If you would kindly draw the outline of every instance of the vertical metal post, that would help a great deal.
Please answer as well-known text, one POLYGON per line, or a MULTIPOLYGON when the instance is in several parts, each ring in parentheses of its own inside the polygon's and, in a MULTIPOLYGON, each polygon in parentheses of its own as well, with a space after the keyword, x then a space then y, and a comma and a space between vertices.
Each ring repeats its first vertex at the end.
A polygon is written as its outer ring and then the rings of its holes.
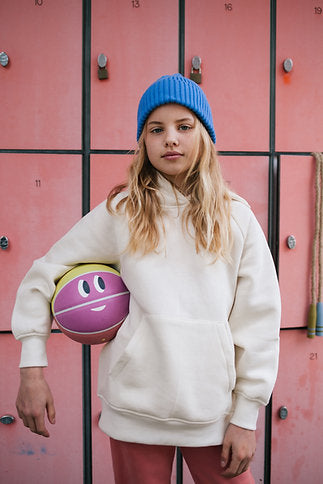
MULTIPOLYGON (((82 214, 85 215, 90 209, 90 118, 91 96, 91 0, 83 0, 83 21, 82 44, 82 214)), ((91 383, 91 347, 83 344, 82 351, 82 388, 83 410, 83 480, 84 484, 92 484, 92 438, 91 383)))
MULTIPOLYGON (((279 159, 276 155, 275 149, 276 129, 276 22, 276 0, 271 0, 270 5, 270 117, 269 121, 270 123, 269 146, 270 150, 269 171, 269 198, 268 205, 269 209, 268 214, 268 239, 274 260, 277 272, 278 274, 279 252, 279 202, 280 178, 279 159)), ((271 449, 272 427, 272 398, 266 408, 265 419, 264 480, 264 484, 270 484, 271 478, 271 449)))
POLYGON ((179 71, 183 76, 185 73, 185 0, 179 0, 179 52, 178 67, 179 71))
MULTIPOLYGON (((185 75, 185 0, 179 0, 179 39, 178 62, 178 69, 180 74, 185 75)), ((179 449, 177 447, 176 456, 176 484, 182 484, 183 480, 183 460, 182 455, 179 449)))

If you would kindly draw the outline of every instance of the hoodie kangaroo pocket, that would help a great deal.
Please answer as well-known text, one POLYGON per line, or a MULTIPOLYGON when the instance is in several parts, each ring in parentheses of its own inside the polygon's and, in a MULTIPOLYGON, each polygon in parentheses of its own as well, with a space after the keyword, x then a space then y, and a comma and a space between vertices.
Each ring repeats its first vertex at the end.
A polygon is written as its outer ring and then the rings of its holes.
POLYGON ((234 350, 227 323, 221 323, 212 321, 170 318, 151 315, 146 315, 119 357, 111 366, 108 377, 106 399, 111 406, 119 410, 144 415, 158 419, 170 419, 200 423, 214 421, 230 411, 231 403, 231 393, 234 383, 234 350))

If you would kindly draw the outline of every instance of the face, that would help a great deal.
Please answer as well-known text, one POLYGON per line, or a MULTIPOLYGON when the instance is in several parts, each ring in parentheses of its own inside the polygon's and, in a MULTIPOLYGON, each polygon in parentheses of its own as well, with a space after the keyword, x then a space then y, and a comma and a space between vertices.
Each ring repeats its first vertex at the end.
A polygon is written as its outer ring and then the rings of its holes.
POLYGON ((169 180, 180 187, 192 162, 192 153, 197 140, 197 136, 196 117, 191 111, 183 106, 176 104, 167 104, 157 108, 151 113, 146 122, 145 143, 148 157, 152 165, 169 180))

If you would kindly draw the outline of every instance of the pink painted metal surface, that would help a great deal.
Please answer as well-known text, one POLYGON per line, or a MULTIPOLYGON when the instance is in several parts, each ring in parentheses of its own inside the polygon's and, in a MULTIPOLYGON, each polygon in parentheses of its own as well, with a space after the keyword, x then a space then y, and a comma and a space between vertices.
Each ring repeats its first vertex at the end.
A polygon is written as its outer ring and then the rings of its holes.
POLYGON ((263 231, 267 234, 268 216, 268 171, 269 161, 267 157, 237 156, 220 156, 220 162, 223 175, 230 189, 245 199, 250 205, 258 220, 262 227, 263 231))
POLYGON ((0 236, 5 235, 9 240, 8 250, 0 250, 0 260, 2 277, 0 279, 0 293, 6 295, 0 299, 0 330, 10 329, 11 321, 11 314, 18 285, 34 260, 45 254, 52 244, 62 236, 81 216, 81 157, 77 155, 19 154, 0 154, 0 177, 1 181, 0 202, 0 222, 1 232, 0 236))
POLYGON ((9 57, 9 64, 5 67, 0 66, 1 104, 1 111, 5 118, 0 130, 0 148, 17 149, 81 149, 82 35, 82 3, 77 0, 36 1, 22 2, 18 0, 2 0, 0 6, 0 15, 1 21, 0 38, 1 50, 5 51, 9 57))
POLYGON ((56 425, 46 424, 51 437, 47 439, 32 433, 25 427, 16 412, 15 404, 19 383, 19 374, 18 367, 20 355, 20 346, 10 334, 2 334, 0 340, 0 385, 2 389, 0 401, 0 416, 11 415, 16 419, 12 424, 5 425, 0 423, 1 446, 0 459, 0 482, 6 484, 25 484, 29 483, 38 484, 55 484, 60 481, 69 484, 74 484, 82 481, 83 466, 82 461, 82 411, 81 400, 82 396, 81 361, 81 345, 71 341, 65 336, 61 334, 52 334, 47 344, 50 367, 44 372, 53 394, 56 411, 56 425))
POLYGON ((113 155, 99 154, 91 156, 91 207, 93 208, 107 198, 107 196, 112 188, 117 185, 126 182, 127 178, 127 170, 133 158, 133 155, 113 155))
POLYGON ((322 56, 323 34, 323 5, 315 0, 285 0, 277 2, 277 57, 276 100, 277 104, 276 115, 276 149, 280 151, 322 151, 322 115, 323 93, 322 86, 323 64, 322 56), (285 59, 293 60, 293 66, 291 72, 286 72, 283 67, 285 59))
POLYGON ((92 1, 92 15, 94 27, 92 31, 92 73, 91 77, 92 91, 92 149, 133 149, 136 145, 136 112, 139 99, 145 89, 160 76, 177 72, 178 68, 178 7, 177 2, 166 0, 157 4, 153 2, 135 1, 122 2, 115 0, 107 2, 103 0, 92 1), (109 79, 98 80, 98 67, 97 58, 102 52, 107 58, 107 68, 109 79))
POLYGON ((254 0, 223 2, 186 0, 186 15, 185 74, 189 78, 193 56, 198 56, 202 59, 201 69, 202 79, 201 86, 207 95, 212 108, 217 139, 217 149, 222 150, 268 150, 269 142, 269 82, 270 2, 261 2, 254 0))
POLYGON ((322 376, 322 340, 318 337, 309 340, 305 330, 296 330, 281 331, 281 343, 280 366, 277 383, 273 395, 272 455, 271 480, 272 484, 284 484, 288 483, 299 484, 309 483, 318 484, 322 483, 322 428, 323 412, 322 401, 323 397, 322 376), (286 407, 288 412, 287 418, 284 420, 279 417, 281 407, 286 407))
POLYGON ((310 301, 310 289, 312 246, 315 224, 315 161, 313 157, 305 156, 282 156, 281 163, 280 218, 280 242, 279 275, 282 298, 282 327, 290 327, 307 326, 307 317, 310 301), (292 249, 288 248, 287 240, 290 235, 294 236, 296 240, 296 246, 292 249))

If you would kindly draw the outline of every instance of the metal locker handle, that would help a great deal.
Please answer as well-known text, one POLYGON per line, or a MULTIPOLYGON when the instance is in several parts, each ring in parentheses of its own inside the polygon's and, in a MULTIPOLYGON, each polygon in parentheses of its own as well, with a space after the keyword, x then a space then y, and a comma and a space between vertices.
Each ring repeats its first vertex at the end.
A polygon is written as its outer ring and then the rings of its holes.
POLYGON ((293 67, 293 60, 290 58, 286 58, 283 63, 283 67, 285 72, 288 73, 292 71, 293 67))
POLYGON ((294 249, 296 246, 296 240, 295 236, 291 235, 290 234, 287 238, 286 242, 289 249, 294 249))
POLYGON ((9 58, 6 52, 0 52, 0 64, 4 67, 6 67, 7 66, 9 62, 9 58))
POLYGON ((15 417, 9 414, 8 414, 0 417, 0 422, 3 424, 7 425, 11 424, 15 422, 15 417))
POLYGON ((8 248, 9 244, 9 240, 7 236, 1 236, 0 239, 0 246, 2 250, 6 250, 8 248))
POLYGON ((288 410, 286 406, 281 406, 279 410, 279 415, 280 419, 284 420, 287 419, 288 414, 288 410))

